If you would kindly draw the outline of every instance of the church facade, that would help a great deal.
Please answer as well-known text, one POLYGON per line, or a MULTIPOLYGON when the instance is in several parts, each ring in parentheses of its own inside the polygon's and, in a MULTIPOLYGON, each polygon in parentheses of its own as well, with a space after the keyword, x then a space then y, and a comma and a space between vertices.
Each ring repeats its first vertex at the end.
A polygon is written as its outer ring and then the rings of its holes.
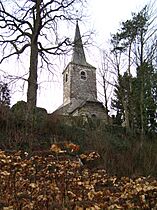
POLYGON ((82 42, 82 40, 79 28, 78 22, 77 21, 74 40, 73 52, 71 61, 64 70, 63 73, 63 104, 53 113, 59 115, 80 116, 95 117, 99 119, 102 119, 107 121, 107 117, 106 115, 105 108, 102 103, 97 100, 96 74, 96 68, 91 65, 87 63, 82 42))

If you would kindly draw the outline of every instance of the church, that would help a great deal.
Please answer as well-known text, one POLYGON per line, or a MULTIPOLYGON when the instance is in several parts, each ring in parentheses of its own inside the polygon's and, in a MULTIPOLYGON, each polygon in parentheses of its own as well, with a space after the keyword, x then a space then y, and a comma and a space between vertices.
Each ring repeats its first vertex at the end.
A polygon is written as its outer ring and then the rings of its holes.
POLYGON ((96 68, 88 63, 86 60, 86 58, 85 54, 79 27, 78 23, 77 21, 76 26, 74 41, 72 57, 71 61, 64 70, 62 74, 63 74, 63 103, 53 114, 57 115, 76 116, 86 116, 88 117, 101 119, 107 121, 107 117, 106 115, 105 108, 102 103, 97 100, 96 74, 96 68))

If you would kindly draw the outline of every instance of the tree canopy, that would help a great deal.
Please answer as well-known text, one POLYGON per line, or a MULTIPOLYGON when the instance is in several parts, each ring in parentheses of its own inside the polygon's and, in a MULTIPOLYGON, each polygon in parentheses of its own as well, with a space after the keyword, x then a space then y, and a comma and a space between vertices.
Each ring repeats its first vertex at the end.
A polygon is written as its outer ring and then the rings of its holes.
POLYGON ((157 102, 156 98, 157 92, 157 82, 156 59, 156 53, 155 53, 157 45, 156 44, 157 29, 154 24, 156 17, 152 16, 150 9, 147 4, 142 10, 137 13, 132 13, 132 19, 122 22, 120 30, 115 34, 112 35, 111 41, 112 47, 113 45, 112 53, 114 57, 119 58, 116 69, 118 78, 117 83, 115 89, 115 96, 112 100, 112 107, 117 110, 117 118, 120 114, 121 119, 122 120, 118 122, 123 122, 127 128, 133 130, 138 128, 141 132, 143 134, 150 131, 156 131, 157 121, 156 114, 157 116, 157 102), (126 60, 124 71, 120 73, 120 68, 119 66, 122 58, 126 60))
POLYGON ((27 101, 30 109, 36 106, 38 83, 38 75, 39 57, 41 68, 46 64, 48 70, 52 64, 49 55, 58 55, 62 54, 66 52, 68 46, 71 44, 67 35, 61 38, 59 35, 59 31, 58 29, 63 22, 76 20, 76 18, 81 17, 81 14, 78 14, 77 10, 77 6, 81 4, 83 9, 83 1, 79 0, 36 0, 38 1, 30 0, 14 0, 10 1, 0 0, 0 42, 2 57, 0 60, 0 63, 9 58, 16 55, 18 59, 24 52, 27 52, 29 63, 29 73, 28 80, 27 101))

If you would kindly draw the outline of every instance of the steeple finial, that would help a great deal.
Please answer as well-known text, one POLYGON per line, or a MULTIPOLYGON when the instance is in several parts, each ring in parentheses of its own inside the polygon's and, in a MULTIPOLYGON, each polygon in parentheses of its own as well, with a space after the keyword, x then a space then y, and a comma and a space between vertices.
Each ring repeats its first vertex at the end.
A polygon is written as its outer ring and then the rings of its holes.
POLYGON ((82 65, 86 64, 86 60, 83 46, 82 41, 82 40, 79 27, 78 22, 78 18, 76 21, 76 27, 74 41, 73 53, 72 58, 72 62, 78 64, 82 65))

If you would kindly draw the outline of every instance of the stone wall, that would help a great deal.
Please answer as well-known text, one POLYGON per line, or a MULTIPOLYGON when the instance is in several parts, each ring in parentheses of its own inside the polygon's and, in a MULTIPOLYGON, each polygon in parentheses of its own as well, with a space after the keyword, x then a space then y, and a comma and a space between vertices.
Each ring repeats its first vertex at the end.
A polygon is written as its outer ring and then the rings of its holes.
POLYGON ((99 119, 103 120, 107 122, 107 117, 106 115, 104 105, 103 107, 102 103, 98 102, 87 102, 85 105, 80 108, 76 110, 75 111, 73 114, 73 116, 79 116, 84 115, 90 117, 99 119))
POLYGON ((84 100, 96 100, 97 96, 96 83, 96 69, 93 67, 89 65, 89 66, 78 65, 76 64, 70 63, 67 67, 63 73, 63 91, 64 105, 70 102, 72 98, 84 100), (84 71, 86 75, 86 79, 81 79, 81 72, 84 71))

